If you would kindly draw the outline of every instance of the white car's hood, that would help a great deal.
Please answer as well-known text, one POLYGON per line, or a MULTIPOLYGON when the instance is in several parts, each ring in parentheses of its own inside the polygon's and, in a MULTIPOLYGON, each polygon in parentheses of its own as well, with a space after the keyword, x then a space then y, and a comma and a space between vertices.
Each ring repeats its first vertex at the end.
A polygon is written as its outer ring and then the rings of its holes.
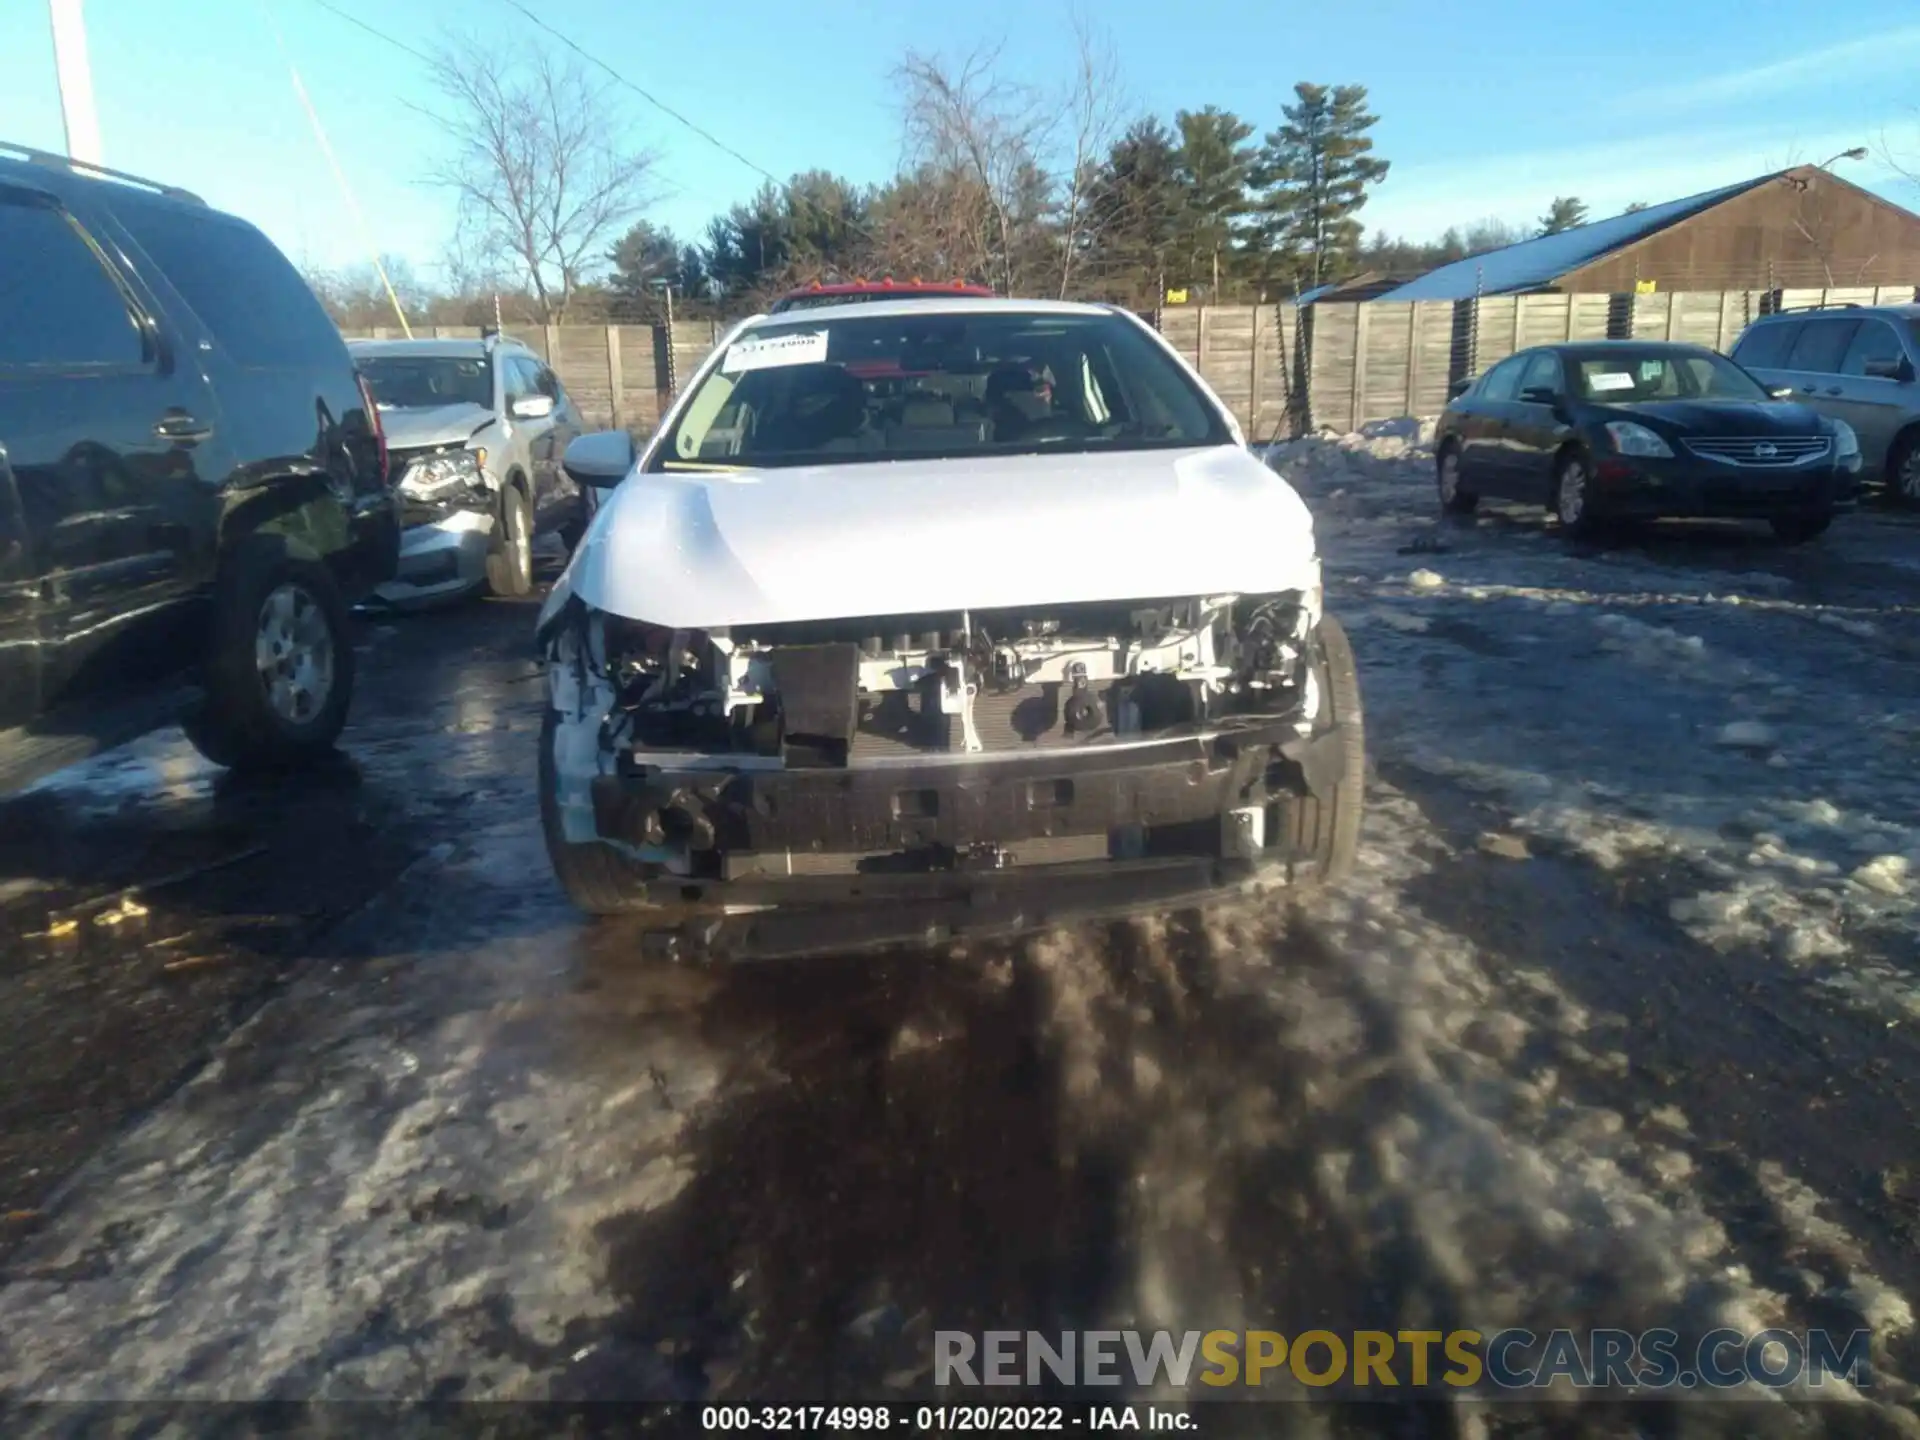
POLYGON ((427 408, 381 408, 381 421, 389 446, 398 449, 409 449, 464 442, 493 419, 493 413, 484 406, 464 402, 427 408))
POLYGON ((562 590, 605 612, 678 628, 710 628, 800 620, 1206 594, 1265 593, 1312 586, 1319 579, 1310 514, 1290 485, 1242 447, 840 464, 710 475, 635 473, 607 495, 562 581, 562 590))

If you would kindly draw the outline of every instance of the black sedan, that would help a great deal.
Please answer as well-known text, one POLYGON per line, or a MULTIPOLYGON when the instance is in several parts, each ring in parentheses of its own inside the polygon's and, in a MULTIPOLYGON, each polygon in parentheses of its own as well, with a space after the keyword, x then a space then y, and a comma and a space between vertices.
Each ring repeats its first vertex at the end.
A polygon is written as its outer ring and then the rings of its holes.
POLYGON ((1455 516, 1471 513, 1482 496, 1541 504, 1553 511, 1568 534, 1586 533, 1609 520, 1719 516, 1768 520, 1780 538, 1797 544, 1824 532, 1837 512, 1856 506, 1862 465, 1857 437, 1847 424, 1776 396, 1733 362, 1703 346, 1629 341, 1599 341, 1538 347, 1518 352, 1455 391, 1436 433, 1437 482, 1442 509, 1455 516))

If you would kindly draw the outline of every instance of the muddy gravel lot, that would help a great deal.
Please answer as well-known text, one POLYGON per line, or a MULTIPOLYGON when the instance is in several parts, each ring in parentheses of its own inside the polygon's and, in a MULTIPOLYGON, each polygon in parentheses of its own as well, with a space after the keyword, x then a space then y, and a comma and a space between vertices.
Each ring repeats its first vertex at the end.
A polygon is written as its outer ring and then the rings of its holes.
POLYGON ((1920 1225, 1920 522, 1864 512, 1802 549, 1735 526, 1673 526, 1572 550, 1534 513, 1494 510, 1463 526, 1433 523, 1427 456, 1411 424, 1276 451, 1320 518, 1331 598, 1355 637, 1370 724, 1371 808, 1354 881, 1305 900, 1266 890, 1151 919, 1084 924, 1009 943, 719 970, 643 959, 630 928, 581 921, 548 875, 532 792, 540 697, 527 603, 366 622, 360 698, 340 766, 296 785, 240 786, 164 735, 94 761, 1 808, 0 1393, 8 1400, 926 1399, 935 1330, 1455 1328, 1871 1329, 1874 1383, 1755 1404, 1605 1403, 1208 1406, 1210 1434, 1918 1434, 1920 1225))

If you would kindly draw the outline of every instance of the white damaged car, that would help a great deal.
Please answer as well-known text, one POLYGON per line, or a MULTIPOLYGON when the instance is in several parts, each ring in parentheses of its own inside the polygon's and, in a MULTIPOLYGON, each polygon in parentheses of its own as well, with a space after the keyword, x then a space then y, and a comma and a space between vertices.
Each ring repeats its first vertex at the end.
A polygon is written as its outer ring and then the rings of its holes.
POLYGON ((639 455, 624 431, 580 436, 565 452, 568 474, 600 492, 596 515, 538 620, 550 691, 540 759, 542 823, 553 866, 570 899, 590 913, 651 912, 655 931, 709 950, 769 955, 1036 927, 1065 917, 1164 906, 1273 867, 1297 880, 1338 877, 1352 865, 1362 808, 1363 740, 1359 685, 1345 632, 1325 611, 1311 516, 1295 491, 1247 448, 1230 412, 1159 335, 1126 310, 1041 301, 929 300, 824 308, 742 322, 706 360, 639 455))

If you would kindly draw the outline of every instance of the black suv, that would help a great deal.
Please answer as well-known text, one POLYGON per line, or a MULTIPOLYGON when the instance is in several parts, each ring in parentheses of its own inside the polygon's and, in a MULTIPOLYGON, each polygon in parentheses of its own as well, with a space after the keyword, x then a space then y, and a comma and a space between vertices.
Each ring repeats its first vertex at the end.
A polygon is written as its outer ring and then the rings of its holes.
POLYGON ((396 572, 399 528, 378 414, 338 332, 296 270, 260 231, 183 191, 0 143, 0 794, 100 749, 177 719, 200 752, 223 766, 280 766, 329 752, 345 721, 354 675, 349 603, 396 572))

